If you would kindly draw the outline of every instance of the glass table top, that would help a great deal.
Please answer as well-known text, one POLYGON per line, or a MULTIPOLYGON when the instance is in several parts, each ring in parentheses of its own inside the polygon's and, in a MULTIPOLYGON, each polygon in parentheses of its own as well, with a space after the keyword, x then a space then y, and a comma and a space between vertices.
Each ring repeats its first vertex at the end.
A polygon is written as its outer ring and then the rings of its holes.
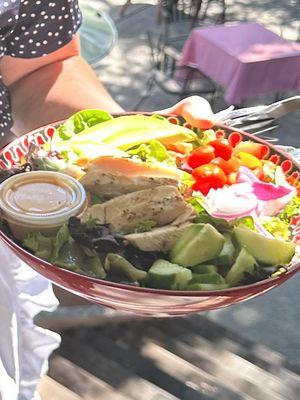
POLYGON ((91 66, 96 67, 101 60, 110 52, 115 45, 118 37, 117 30, 113 21, 106 13, 90 5, 83 1, 79 2, 81 12, 82 10, 83 20, 82 25, 79 31, 81 48, 81 53, 83 57, 91 66))

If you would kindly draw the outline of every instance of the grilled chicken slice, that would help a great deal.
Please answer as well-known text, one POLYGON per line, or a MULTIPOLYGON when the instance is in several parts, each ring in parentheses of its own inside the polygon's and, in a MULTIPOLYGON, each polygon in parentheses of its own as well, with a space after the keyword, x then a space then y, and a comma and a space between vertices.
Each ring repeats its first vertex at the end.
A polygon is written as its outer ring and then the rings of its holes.
POLYGON ((178 226, 170 225, 152 229, 151 231, 142 233, 136 233, 125 235, 124 238, 125 240, 134 246, 143 251, 150 251, 167 252, 174 246, 177 241, 182 235, 187 228, 193 224, 188 223, 178 226))
POLYGON ((85 215, 83 219, 94 218, 98 219, 103 223, 109 224, 115 231, 119 232, 126 229, 135 229, 141 223, 149 220, 154 221, 156 226, 162 226, 170 224, 174 221, 181 215, 193 211, 192 207, 186 203, 177 188, 172 186, 159 186, 152 189, 147 189, 119 196, 104 203, 90 207, 85 215))
POLYGON ((106 157, 99 157, 91 162, 87 169, 87 173, 82 177, 80 181, 86 189, 88 191, 98 196, 108 199, 116 197, 125 194, 145 189, 149 189, 158 186, 167 185, 178 186, 178 175, 177 171, 170 168, 165 168, 158 166, 151 166, 145 163, 138 163, 126 158, 106 157))
POLYGON ((181 226, 181 225, 186 223, 191 222, 195 219, 195 211, 193 207, 189 207, 191 208, 187 208, 185 212, 178 216, 171 224, 171 225, 176 226, 181 226))

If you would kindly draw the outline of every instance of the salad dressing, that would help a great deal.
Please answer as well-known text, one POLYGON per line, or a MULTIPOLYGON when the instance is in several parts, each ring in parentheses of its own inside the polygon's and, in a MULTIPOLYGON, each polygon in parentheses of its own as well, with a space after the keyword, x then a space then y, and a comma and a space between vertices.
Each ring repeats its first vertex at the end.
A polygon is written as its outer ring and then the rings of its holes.
POLYGON ((68 208, 72 201, 72 194, 70 189, 61 184, 56 180, 46 182, 39 180, 34 180, 30 181, 27 181, 16 184, 7 191, 6 197, 6 201, 16 210, 22 211, 26 213, 33 214, 37 213, 38 214, 51 213, 61 211, 68 208))
POLYGON ((8 223, 15 237, 21 239, 26 236, 29 232, 36 231, 42 232, 46 234, 52 234, 56 232, 73 216, 77 216, 84 211, 86 203, 86 194, 82 185, 76 180, 68 175, 50 171, 33 171, 22 174, 19 174, 12 177, 3 182, 0 186, 0 205, 3 217, 8 223))

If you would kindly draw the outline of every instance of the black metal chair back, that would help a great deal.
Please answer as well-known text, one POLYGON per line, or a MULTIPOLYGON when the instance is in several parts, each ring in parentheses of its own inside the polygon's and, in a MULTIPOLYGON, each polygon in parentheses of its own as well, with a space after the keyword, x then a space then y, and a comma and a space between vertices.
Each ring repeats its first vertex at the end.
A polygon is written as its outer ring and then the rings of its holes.
POLYGON ((200 11, 202 4, 203 0, 162 0, 161 6, 167 23, 173 23, 185 20, 190 20, 193 25, 196 21, 200 11))
POLYGON ((151 94, 153 87, 158 86, 164 93, 175 95, 180 99, 192 95, 208 95, 213 104, 218 89, 217 85, 209 78, 198 71, 196 67, 192 65, 182 66, 178 66, 179 53, 171 46, 167 46, 159 40, 160 39, 151 32, 147 32, 147 35, 151 58, 150 75, 146 83, 146 87, 143 95, 132 109, 137 111, 141 105, 151 94), (182 77, 176 76, 179 71, 183 72, 182 77))

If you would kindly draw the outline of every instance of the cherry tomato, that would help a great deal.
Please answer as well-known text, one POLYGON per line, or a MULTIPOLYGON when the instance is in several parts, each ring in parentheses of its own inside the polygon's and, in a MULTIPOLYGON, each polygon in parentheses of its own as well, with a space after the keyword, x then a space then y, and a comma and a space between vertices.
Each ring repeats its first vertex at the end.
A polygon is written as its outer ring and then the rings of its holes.
POLYGON ((240 166, 241 166, 241 162, 240 162, 239 158, 232 156, 227 162, 228 173, 237 172, 240 166))
POLYGON ((181 142, 178 142, 168 145, 168 150, 174 151, 183 154, 187 154, 193 150, 193 145, 190 143, 181 142))
POLYGON ((210 183, 209 183, 205 181, 201 181, 199 180, 194 183, 191 188, 195 191, 199 191, 200 192, 204 195, 207 195, 211 187, 210 183))
POLYGON ((300 225, 300 215, 295 215, 297 216, 292 217, 290 225, 291 224, 293 226, 295 226, 300 225))
POLYGON ((199 167, 201 165, 209 163, 211 160, 215 158, 214 148, 213 147, 208 145, 204 145, 197 148, 193 150, 190 154, 187 159, 187 163, 190 167, 195 168, 199 167))
POLYGON ((243 141, 236 145, 234 149, 234 154, 236 154, 240 152, 245 152, 250 154, 256 157, 256 158, 263 159, 269 153, 269 149, 268 146, 262 144, 249 141, 243 141))
POLYGON ((210 163, 218 166, 223 170, 226 175, 231 174, 229 173, 237 172, 240 165, 241 165, 240 161, 237 157, 233 157, 231 158, 227 161, 220 157, 216 157, 218 158, 213 159, 210 163))
POLYGON ((216 157, 221 157, 226 160, 230 159, 233 149, 227 139, 218 139, 209 143, 209 145, 213 147, 215 149, 215 153, 216 157))
POLYGON ((216 165, 210 164, 205 164, 193 170, 192 174, 196 180, 196 184, 193 185, 198 188, 193 190, 200 190, 203 194, 207 194, 210 188, 216 189, 224 186, 227 182, 227 178, 224 172, 221 168, 216 165))
POLYGON ((225 161, 222 157, 218 157, 214 159, 209 163, 216 165, 223 170, 224 173, 227 174, 229 173, 228 168, 228 161, 225 161))

